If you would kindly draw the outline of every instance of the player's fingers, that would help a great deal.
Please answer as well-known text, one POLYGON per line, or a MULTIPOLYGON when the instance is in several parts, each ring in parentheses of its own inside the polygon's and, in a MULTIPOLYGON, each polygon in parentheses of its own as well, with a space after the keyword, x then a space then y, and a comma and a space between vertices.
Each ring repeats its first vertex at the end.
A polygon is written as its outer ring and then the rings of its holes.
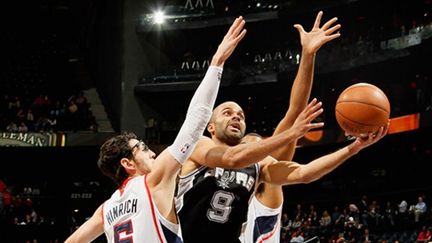
POLYGON ((304 111, 305 116, 308 116, 314 112, 321 107, 322 103, 317 101, 317 100, 315 97, 307 106, 304 111))
POLYGON ((244 30, 233 40, 237 43, 240 42, 244 37, 245 36, 247 32, 246 29, 242 29, 244 30))
POLYGON ((388 122, 385 127, 384 132, 383 134, 386 135, 388 133, 390 125, 390 122, 388 122))
POLYGON ((322 106, 322 102, 319 102, 313 106, 308 112, 307 116, 309 117, 308 122, 310 122, 320 115, 321 114, 323 110, 322 106), (317 114, 318 113, 320 114, 317 114))
POLYGON ((380 137, 384 137, 388 132, 389 126, 389 121, 385 126, 381 127, 379 131, 379 135, 380 137))
POLYGON ((307 109, 314 106, 317 102, 317 99, 315 98, 313 98, 309 103, 306 108, 307 109))
POLYGON ((319 123, 314 123, 308 124, 308 130, 316 129, 321 128, 324 126, 324 122, 317 122, 319 123))
POLYGON ((322 102, 315 101, 317 102, 312 106, 309 108, 309 112, 312 113, 316 112, 316 111, 322 107, 322 102))
POLYGON ((245 23, 245 20, 242 19, 233 31, 232 34, 235 37, 241 32, 244 27, 245 23))
POLYGON ((338 20, 338 19, 339 18, 335 17, 325 23, 322 27, 323 30, 327 30, 330 26, 338 20))
POLYGON ((316 18, 315 21, 313 28, 319 28, 320 23, 323 13, 322 11, 318 11, 320 12, 318 13, 316 18))
POLYGON ((299 24, 295 24, 294 27, 295 28, 297 29, 299 33, 304 33, 305 31, 302 25, 299 24))
POLYGON ((241 17, 243 16, 240 16, 236 18, 230 28, 227 33, 227 35, 231 35, 238 25, 243 18, 241 17))
POLYGON ((326 36, 325 41, 326 42, 328 42, 339 37, 340 37, 341 34, 338 32, 338 33, 328 36, 326 36))
POLYGON ((308 116, 307 121, 309 123, 313 121, 315 119, 320 115, 323 113, 323 109, 321 108, 318 110, 317 110, 310 115, 308 116))
POLYGON ((332 34, 337 30, 341 28, 341 25, 339 24, 337 25, 336 25, 326 30, 325 29, 325 33, 326 35, 330 35, 332 34))

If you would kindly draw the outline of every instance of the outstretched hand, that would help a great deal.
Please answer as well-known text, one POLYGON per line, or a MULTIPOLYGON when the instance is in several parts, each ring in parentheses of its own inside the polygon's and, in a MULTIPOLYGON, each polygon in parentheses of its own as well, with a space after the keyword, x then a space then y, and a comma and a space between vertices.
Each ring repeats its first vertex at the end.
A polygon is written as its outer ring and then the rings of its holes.
POLYGON ((328 21, 320 28, 320 24, 323 13, 324 12, 320 11, 317 16, 313 27, 310 32, 306 32, 303 27, 303 26, 299 24, 295 24, 294 26, 298 31, 300 35, 301 43, 303 50, 308 53, 316 53, 321 46, 326 43, 334 39, 339 38, 340 34, 337 30, 341 29, 341 25, 339 24, 332 26, 338 19, 335 17, 328 21))
POLYGON ((228 31, 219 45, 217 50, 213 57, 212 61, 210 65, 215 66, 219 66, 223 65, 225 61, 229 58, 235 49, 238 44, 243 38, 246 34, 246 29, 244 29, 245 21, 241 15, 240 17, 236 18, 228 31))
POLYGON ((350 149, 354 151, 355 152, 357 152, 377 142, 381 139, 387 134, 389 127, 389 121, 385 126, 381 127, 377 133, 369 133, 368 136, 364 137, 357 137, 353 143, 349 145, 350 149))
POLYGON ((323 112, 322 105, 321 101, 319 103, 315 97, 299 115, 290 129, 291 130, 292 130, 297 138, 300 138, 304 136, 309 130, 323 127, 324 123, 323 122, 313 123, 311 122, 315 119, 323 112))

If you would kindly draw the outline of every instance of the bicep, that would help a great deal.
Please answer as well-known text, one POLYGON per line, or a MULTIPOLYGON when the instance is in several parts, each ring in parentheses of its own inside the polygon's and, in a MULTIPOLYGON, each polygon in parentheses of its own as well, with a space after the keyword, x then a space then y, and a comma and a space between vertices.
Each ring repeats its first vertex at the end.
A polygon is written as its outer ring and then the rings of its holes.
POLYGON ((216 150, 221 146, 216 146, 214 142, 209 138, 207 137, 203 137, 198 143, 194 151, 190 157, 188 161, 189 162, 194 164, 197 166, 203 165, 201 166, 215 167, 215 161, 221 160, 222 153, 215 152, 215 148, 216 150), (211 157, 208 156, 210 155, 211 157))
POLYGON ((207 137, 203 136, 198 142, 196 146, 191 155, 183 165, 181 169, 181 175, 186 175, 193 171, 202 165, 205 165, 205 156, 209 148, 210 145, 215 143, 212 140, 207 137))
POLYGON ((173 155, 171 155, 168 149, 165 149, 156 159, 152 168, 151 173, 148 174, 147 180, 151 188, 156 186, 164 188, 168 182, 170 185, 177 175, 182 165, 175 159, 173 155))

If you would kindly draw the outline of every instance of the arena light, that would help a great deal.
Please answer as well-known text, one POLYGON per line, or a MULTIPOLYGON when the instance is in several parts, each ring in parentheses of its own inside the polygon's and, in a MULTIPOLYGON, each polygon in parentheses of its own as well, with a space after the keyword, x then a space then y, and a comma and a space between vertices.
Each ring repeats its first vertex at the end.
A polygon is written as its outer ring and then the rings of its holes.
POLYGON ((163 11, 155 11, 153 14, 153 22, 156 24, 163 24, 165 21, 166 16, 165 15, 163 11))

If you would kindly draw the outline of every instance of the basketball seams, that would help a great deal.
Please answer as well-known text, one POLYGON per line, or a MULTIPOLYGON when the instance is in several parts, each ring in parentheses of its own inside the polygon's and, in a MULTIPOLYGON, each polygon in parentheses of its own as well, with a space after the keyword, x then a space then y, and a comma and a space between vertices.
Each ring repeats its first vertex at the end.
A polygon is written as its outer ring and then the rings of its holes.
MULTIPOLYGON (((353 85, 345 89, 340 95, 341 98, 345 93, 349 92, 347 91, 352 91, 353 89, 360 88, 368 88, 373 89, 373 90, 378 92, 384 97, 388 100, 386 94, 378 87, 374 85, 366 83, 359 83, 354 85, 353 85)), ((355 92, 354 90, 353 92, 355 92)))
POLYGON ((361 123, 353 120, 343 115, 340 111, 336 110, 336 111, 338 114, 339 115, 345 119, 349 121, 358 125, 370 127, 375 127, 381 125, 379 124, 373 124, 375 125, 361 123))
MULTIPOLYGON (((374 104, 369 103, 365 102, 358 101, 346 100, 342 100, 344 101, 339 101, 336 103, 336 107, 338 104, 345 103, 356 103, 372 106, 381 110, 389 114, 389 111, 388 111, 381 107, 374 104)), ((337 110, 337 107, 336 108, 337 110)))

